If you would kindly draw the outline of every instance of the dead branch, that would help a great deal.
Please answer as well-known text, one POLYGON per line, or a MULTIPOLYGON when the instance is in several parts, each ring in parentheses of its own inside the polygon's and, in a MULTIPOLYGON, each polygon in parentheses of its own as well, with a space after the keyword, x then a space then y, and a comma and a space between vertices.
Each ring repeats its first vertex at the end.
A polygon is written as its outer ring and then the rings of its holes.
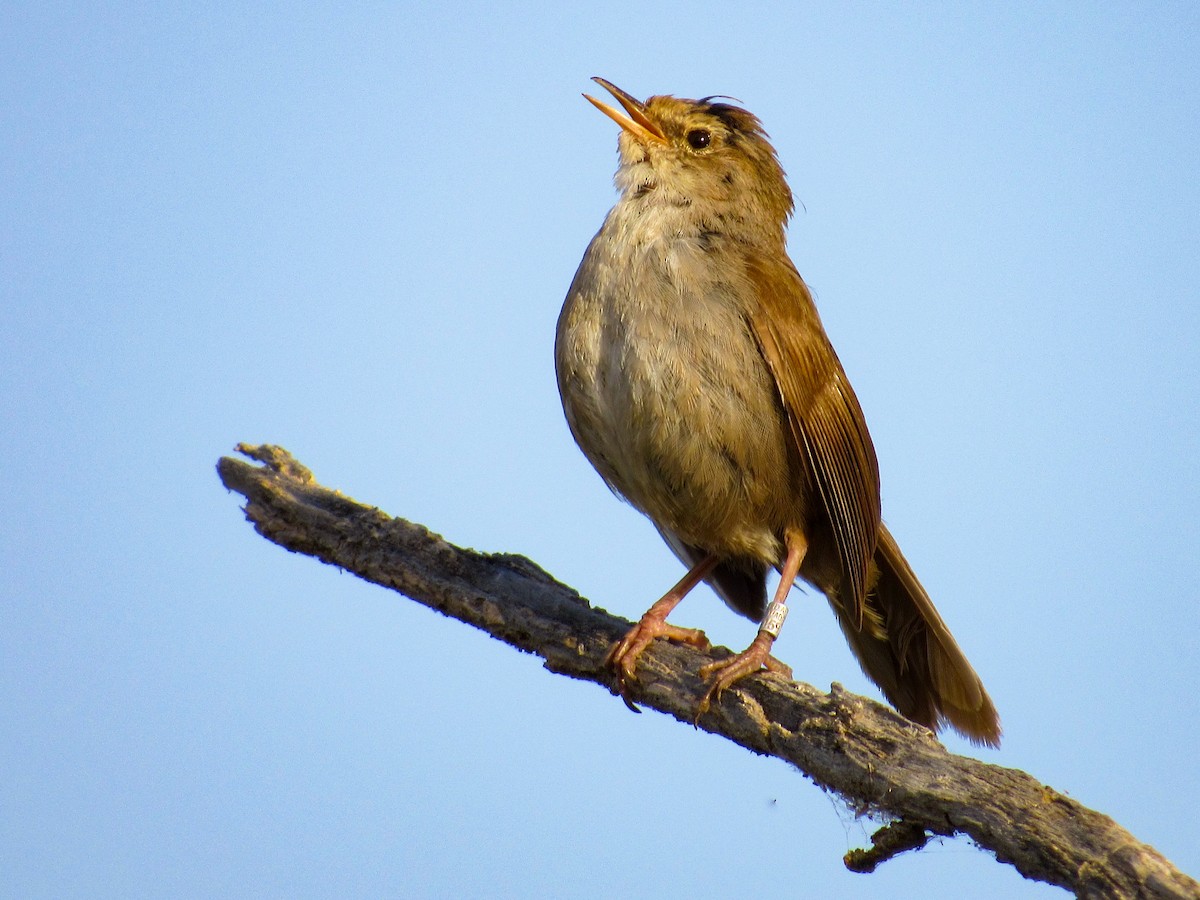
MULTIPOLYGON (((847 854, 846 866, 866 873, 897 854, 922 847, 930 836, 963 834, 1031 879, 1059 885, 1087 898, 1200 898, 1200 885, 1111 820, 1021 772, 950 754, 931 733, 882 705, 834 686, 830 694, 771 674, 741 681, 697 724, 755 752, 788 761, 822 787, 841 796, 854 809, 870 812, 890 822, 875 834, 872 848, 847 854)), ((605 653, 632 624, 595 607, 523 556, 484 554, 455 546, 420 525, 387 515, 317 484, 311 473, 280 447, 238 445, 238 451, 262 466, 225 456, 216 467, 224 485, 246 497, 245 514, 260 534, 287 549, 316 557, 476 627, 517 648, 541 656, 550 671, 610 687, 611 675, 603 666, 605 653)), ((704 687, 697 670, 726 649, 707 652, 659 641, 641 658, 642 677, 630 688, 634 701, 691 724, 704 687)))

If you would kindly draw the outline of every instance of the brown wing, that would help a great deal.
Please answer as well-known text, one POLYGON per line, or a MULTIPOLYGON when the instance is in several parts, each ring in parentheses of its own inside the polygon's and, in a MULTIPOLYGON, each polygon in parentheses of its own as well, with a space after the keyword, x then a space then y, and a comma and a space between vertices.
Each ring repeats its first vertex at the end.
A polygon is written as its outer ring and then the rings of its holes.
POLYGON ((875 551, 880 522, 880 487, 877 461, 862 410, 820 322, 809 290, 785 254, 750 254, 747 259, 747 273, 755 289, 756 304, 749 311, 750 324, 777 385, 796 440, 832 530, 850 596, 840 597, 858 628, 862 626, 869 567, 875 551))

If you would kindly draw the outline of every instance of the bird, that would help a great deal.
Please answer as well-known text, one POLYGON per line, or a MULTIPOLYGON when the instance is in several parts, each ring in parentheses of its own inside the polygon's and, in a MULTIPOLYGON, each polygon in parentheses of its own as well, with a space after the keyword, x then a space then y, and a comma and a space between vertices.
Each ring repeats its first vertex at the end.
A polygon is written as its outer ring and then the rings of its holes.
POLYGON ((647 516, 688 571, 609 652, 605 662, 615 673, 614 689, 627 699, 640 655, 657 637, 708 649, 705 633, 666 622, 668 614, 701 582, 707 582, 732 610, 760 624, 746 650, 700 668, 708 687, 697 708, 697 722, 736 681, 767 670, 791 678, 791 669, 770 654, 787 612, 786 597, 798 579, 822 591, 864 673, 903 716, 934 731, 948 726, 974 743, 998 747, 1002 729, 993 702, 881 518, 879 466, 862 408, 819 318, 811 293, 787 253, 785 230, 795 204, 782 167, 759 118, 724 96, 687 99, 663 94, 641 101, 603 78, 594 78, 622 109, 584 93, 584 98, 620 126, 615 184, 619 197, 588 246, 568 291, 555 330, 555 373, 565 416, 575 442, 612 491, 647 516), (771 603, 767 603, 766 579, 771 568, 781 573, 771 603))

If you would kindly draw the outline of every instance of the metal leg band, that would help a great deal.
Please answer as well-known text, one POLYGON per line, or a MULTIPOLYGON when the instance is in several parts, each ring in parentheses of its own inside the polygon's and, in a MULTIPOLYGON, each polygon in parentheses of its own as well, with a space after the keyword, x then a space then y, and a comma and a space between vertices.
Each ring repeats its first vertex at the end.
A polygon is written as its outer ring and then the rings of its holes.
POLYGON ((787 615, 788 610, 784 602, 772 601, 768 606, 760 626, 760 631, 766 632, 773 638, 777 638, 787 615))

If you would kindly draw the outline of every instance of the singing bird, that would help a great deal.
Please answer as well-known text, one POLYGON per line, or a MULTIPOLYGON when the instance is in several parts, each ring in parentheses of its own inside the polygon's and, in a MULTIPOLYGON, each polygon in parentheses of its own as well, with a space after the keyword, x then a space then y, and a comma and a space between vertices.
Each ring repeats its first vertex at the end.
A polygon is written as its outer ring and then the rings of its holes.
POLYGON ((698 717, 736 680, 766 669, 791 676, 791 670, 769 654, 786 612, 785 600, 797 576, 823 592, 864 672, 903 715, 934 730, 947 724, 973 742, 997 746, 1002 732, 991 699, 881 519, 879 469, 861 407, 821 323, 810 292, 786 252, 785 226, 794 204, 783 170, 757 116, 717 98, 694 100, 661 95, 642 102, 602 78, 596 78, 625 112, 585 94, 587 99, 619 125, 618 200, 585 252, 558 319, 555 354, 558 385, 569 428, 580 448, 611 489, 649 517, 689 571, 608 654, 620 690, 625 695, 641 653, 658 636, 707 648, 703 632, 670 624, 665 619, 691 589, 705 580, 733 610, 761 624, 747 650, 701 669, 711 683, 699 707, 698 717), (781 578, 771 604, 766 603, 766 575, 773 566, 781 578))

